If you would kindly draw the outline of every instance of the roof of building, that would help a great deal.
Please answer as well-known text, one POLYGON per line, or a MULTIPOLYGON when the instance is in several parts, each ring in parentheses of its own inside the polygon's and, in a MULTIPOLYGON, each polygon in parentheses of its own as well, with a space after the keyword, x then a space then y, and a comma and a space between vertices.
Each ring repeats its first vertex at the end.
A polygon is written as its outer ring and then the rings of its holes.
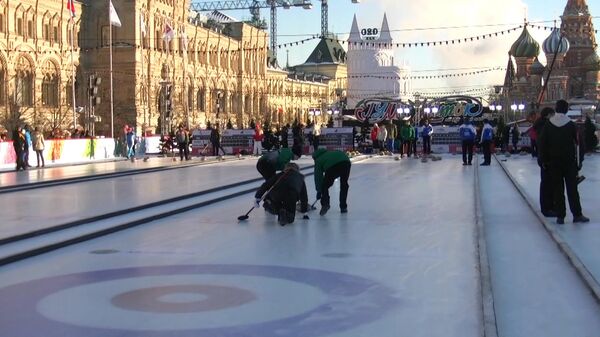
POLYGON ((531 73, 535 75, 542 75, 545 70, 545 66, 539 61, 537 57, 536 57, 531 67, 531 73))
POLYGON ((521 34, 517 40, 512 45, 510 50, 510 54, 515 57, 526 57, 533 58, 539 55, 540 47, 538 43, 530 34, 527 29, 527 26, 525 26, 521 34))
POLYGON ((565 7, 563 14, 565 16, 578 16, 582 14, 587 15, 585 14, 590 15, 589 10, 587 4, 585 0, 568 0, 567 4, 565 7))
POLYGON ((542 48, 545 54, 555 54, 553 53, 561 54, 565 54, 569 51, 570 44, 568 40, 564 34, 561 38, 561 32, 559 28, 555 28, 552 32, 544 41, 542 45, 542 48))
POLYGON ((346 64, 346 52, 339 42, 336 39, 322 38, 306 61, 305 63, 341 63, 346 64))

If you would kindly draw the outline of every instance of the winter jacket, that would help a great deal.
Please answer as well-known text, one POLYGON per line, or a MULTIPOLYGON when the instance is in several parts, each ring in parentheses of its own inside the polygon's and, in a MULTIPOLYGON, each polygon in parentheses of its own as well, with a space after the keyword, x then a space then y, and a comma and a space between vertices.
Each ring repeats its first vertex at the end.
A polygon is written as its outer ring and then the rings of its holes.
POLYGON ((421 134, 422 138, 423 137, 431 136, 433 132, 433 129, 431 125, 429 124, 425 125, 424 124, 421 134))
POLYGON ((477 133, 475 128, 473 125, 465 123, 460 126, 459 131, 460 136, 462 141, 471 141, 475 139, 477 133))
POLYGON ((491 141, 493 138, 493 130, 492 126, 488 123, 487 123, 482 127, 480 142, 489 141, 491 141))
POLYGON ((386 141, 388 137, 387 130, 385 127, 380 127, 377 134, 377 140, 381 142, 385 142, 386 141))
POLYGON ((401 136, 401 139, 405 141, 408 140, 414 140, 415 138, 415 128, 409 125, 403 125, 400 132, 401 136))
POLYGON ((378 138, 378 132, 379 132, 378 128, 373 127, 371 131, 370 138, 372 141, 376 141, 378 138))
POLYGON ((543 164, 555 163, 568 164, 577 163, 576 149, 577 143, 577 129, 575 123, 568 117, 565 114, 557 113, 544 124, 542 132, 539 136, 539 161, 543 164))
POLYGON ((44 137, 41 131, 34 131, 33 135, 32 136, 33 147, 34 151, 40 151, 44 150, 45 146, 44 141, 44 137))
POLYGON ((262 130, 255 130, 255 132, 253 138, 254 141, 260 141, 262 142, 264 138, 264 134, 263 134, 262 130))
POLYGON ((281 148, 280 150, 274 151, 269 152, 260 157, 259 161, 266 161, 278 171, 282 171, 285 165, 291 161, 293 157, 293 153, 291 149, 287 148, 281 148))
POLYGON ((290 194, 294 194, 301 203, 301 212, 305 214, 308 210, 308 199, 306 186, 304 180, 304 175, 298 171, 292 170, 288 170, 279 173, 272 177, 264 183, 260 187, 255 194, 255 198, 259 199, 272 187, 277 184, 269 194, 269 198, 276 203, 286 199, 284 198, 290 194))
POLYGON ((517 126, 516 125, 512 128, 511 132, 512 136, 512 142, 513 144, 517 144, 519 140, 520 136, 520 132, 517 126))
POLYGON ((315 164, 314 173, 315 185, 316 191, 321 191, 321 189, 324 177, 325 171, 337 164, 347 161, 349 162, 350 160, 346 153, 338 150, 329 151, 325 149, 319 149, 312 154, 315 164))
POLYGON ((395 125, 391 123, 385 126, 387 130, 388 135, 388 139, 396 139, 397 137, 397 130, 396 125, 395 125))

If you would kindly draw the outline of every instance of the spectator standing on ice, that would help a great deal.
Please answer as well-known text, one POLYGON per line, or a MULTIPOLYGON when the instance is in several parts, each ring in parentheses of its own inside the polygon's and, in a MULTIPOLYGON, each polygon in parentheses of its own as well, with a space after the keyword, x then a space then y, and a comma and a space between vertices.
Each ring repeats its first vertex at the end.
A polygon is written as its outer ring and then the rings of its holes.
POLYGON ((264 137, 265 137, 262 128, 258 125, 257 124, 254 130, 253 141, 253 153, 251 154, 255 155, 260 156, 262 152, 262 144, 264 137))
POLYGON ((134 150, 135 140, 135 133, 133 128, 129 127, 127 130, 126 135, 127 153, 127 157, 128 159, 132 159, 134 158, 134 154, 135 148, 134 150))
MULTIPOLYGON (((553 191, 551 177, 548 168, 542 162, 538 154, 538 165, 540 168, 540 183, 539 194, 540 208, 543 215, 547 217, 556 217, 557 215, 555 211, 554 212, 553 191)), ((554 115, 554 109, 547 107, 541 110, 540 116, 534 123, 533 127, 538 135, 542 135, 541 134, 550 117, 554 115)))
POLYGON ((400 152, 402 158, 406 154, 409 158, 412 152, 411 150, 413 142, 415 139, 415 128, 411 124, 408 119, 402 126, 400 131, 401 137, 401 148, 400 152))
POLYGON ((347 198, 349 187, 348 181, 351 168, 351 164, 350 160, 345 152, 337 150, 329 151, 325 149, 320 149, 312 154, 315 164, 314 172, 315 186, 317 193, 317 199, 320 199, 321 205, 320 215, 322 216, 326 214, 330 207, 330 200, 329 189, 337 178, 340 178, 340 187, 339 204, 341 213, 347 213, 347 198))
POLYGON ((518 153, 518 144, 520 136, 520 132, 517 123, 515 123, 511 129, 511 137, 512 149, 512 153, 518 153))
POLYGON ((39 127, 36 127, 34 132, 32 135, 33 148, 36 153, 37 165, 37 167, 40 167, 40 162, 42 167, 46 166, 45 165, 43 154, 43 151, 45 147, 45 143, 43 134, 40 129, 39 127))
POLYGON ((385 126, 387 130, 387 135, 388 141, 387 147, 389 151, 393 153, 396 151, 395 142, 395 141, 397 137, 397 128, 395 124, 394 124, 392 120, 389 120, 386 124, 385 126))
POLYGON ((27 168, 24 161, 24 157, 25 145, 26 139, 21 127, 19 126, 13 130, 12 137, 13 147, 15 152, 16 162, 16 171, 19 171, 21 169, 26 170, 27 168))
POLYGON ((24 151, 24 163, 26 167, 32 167, 29 162, 29 149, 32 148, 32 141, 31 134, 29 129, 29 125, 25 125, 25 126, 22 131, 26 139, 24 151))
POLYGON ((433 129, 428 119, 425 119, 421 133, 423 144, 423 155, 429 155, 431 152, 431 138, 433 133, 433 129))
POLYGON ((376 149, 379 149, 378 139, 379 127, 377 123, 374 123, 374 124, 371 130, 370 137, 371 140, 373 145, 373 151, 374 153, 376 149))
POLYGON ((471 122, 467 120, 459 128, 459 133, 461 138, 462 148, 462 157, 463 165, 472 165, 473 149, 476 136, 476 131, 475 127, 471 123, 471 122))
POLYGON ((483 119, 483 126, 481 131, 481 135, 480 142, 482 150, 484 157, 484 161, 480 166, 489 166, 491 163, 491 151, 492 141, 494 134, 493 127, 489 123, 488 119, 483 119))
POLYGON ((183 161, 184 159, 189 160, 189 135, 187 131, 184 127, 183 125, 180 125, 178 129, 176 137, 178 145, 179 153, 180 157, 180 161, 183 161))
POLYGON ((582 212, 577 185, 578 158, 576 149, 577 145, 577 129, 575 123, 565 114, 568 110, 568 102, 564 100, 558 100, 556 103, 555 113, 544 126, 540 139, 540 160, 543 167, 549 169, 552 182, 554 203, 554 210, 557 215, 557 224, 564 224, 564 220, 566 213, 565 197, 564 193, 566 185, 567 196, 574 223, 584 222, 588 222, 589 218, 585 217, 582 212))
POLYGON ((388 150, 386 148, 388 135, 386 127, 382 125, 382 127, 378 128, 377 139, 379 146, 381 152, 388 150))
MULTIPOLYGON (((220 140, 221 142, 221 136, 219 127, 219 123, 216 123, 215 127, 211 130, 210 139, 210 141, 212 145, 212 152, 213 156, 218 156, 219 154, 219 149, 221 149, 220 140)), ((224 150, 222 154, 225 154, 224 150)))

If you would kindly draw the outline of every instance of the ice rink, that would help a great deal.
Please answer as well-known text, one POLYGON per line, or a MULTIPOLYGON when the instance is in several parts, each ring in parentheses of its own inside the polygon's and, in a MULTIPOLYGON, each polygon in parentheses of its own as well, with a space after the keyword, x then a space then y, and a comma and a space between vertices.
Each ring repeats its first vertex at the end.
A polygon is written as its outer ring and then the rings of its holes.
MULTIPOLYGON (((312 210, 309 221, 298 216, 292 225, 278 226, 276 217, 256 208, 246 221, 236 220, 251 208, 257 181, 238 186, 221 187, 258 178, 255 157, 210 163, 160 161, 103 163, 0 174, 2 187, 140 168, 168 166, 166 170, 1 193, 0 252, 21 249, 11 238, 120 211, 123 217, 135 217, 133 209, 183 195, 209 191, 197 197, 199 206, 187 211, 172 211, 166 216, 93 238, 75 240, 58 248, 0 266, 0 336, 13 337, 297 337, 421 337, 468 337, 472 336, 533 337, 600 337, 600 307, 593 291, 600 277, 600 208, 596 207, 600 173, 600 156, 589 156, 584 163, 585 180, 580 186, 583 210, 592 222, 574 226, 567 210, 567 224, 559 227, 553 219, 546 219, 546 228, 535 213, 540 171, 531 156, 497 156, 489 167, 463 166, 459 156, 444 155, 440 161, 398 160, 388 156, 356 157, 351 169, 348 214, 341 214, 338 205, 339 184, 331 187, 332 207, 324 217, 312 210), (587 270, 592 279, 585 281, 580 268, 587 270), (568 254, 576 255, 576 267, 568 254)), ((310 158, 304 157, 297 162, 303 166, 311 204, 316 198, 310 158)), ((24 240, 44 240, 44 233, 24 240)))

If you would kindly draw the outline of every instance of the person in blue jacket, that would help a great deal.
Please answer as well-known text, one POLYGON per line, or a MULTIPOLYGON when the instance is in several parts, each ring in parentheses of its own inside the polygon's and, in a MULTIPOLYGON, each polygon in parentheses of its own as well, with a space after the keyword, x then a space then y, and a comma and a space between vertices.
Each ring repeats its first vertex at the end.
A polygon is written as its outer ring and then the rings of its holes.
POLYGON ((427 119, 425 119, 421 133, 423 144, 423 155, 427 155, 431 154, 431 137, 433 133, 433 129, 432 126, 427 119))
POLYGON ((314 152, 312 156, 314 160, 315 164, 314 172, 315 186, 317 193, 317 199, 320 199, 321 205, 320 215, 322 216, 326 214, 330 207, 330 202, 329 189, 333 184, 336 178, 340 178, 340 187, 339 204, 341 213, 347 213, 347 198, 349 187, 348 181, 351 168, 351 163, 349 158, 345 152, 337 150, 328 151, 322 148, 314 152))
POLYGON ((488 119, 483 119, 483 127, 481 133, 480 143, 484 157, 484 161, 480 166, 489 166, 491 163, 491 152, 492 140, 494 136, 493 127, 489 123, 488 119))
POLYGON ((462 157, 463 165, 472 165, 473 149, 474 144, 476 136, 476 129, 468 119, 459 127, 459 133, 461 138, 462 146, 462 157))

